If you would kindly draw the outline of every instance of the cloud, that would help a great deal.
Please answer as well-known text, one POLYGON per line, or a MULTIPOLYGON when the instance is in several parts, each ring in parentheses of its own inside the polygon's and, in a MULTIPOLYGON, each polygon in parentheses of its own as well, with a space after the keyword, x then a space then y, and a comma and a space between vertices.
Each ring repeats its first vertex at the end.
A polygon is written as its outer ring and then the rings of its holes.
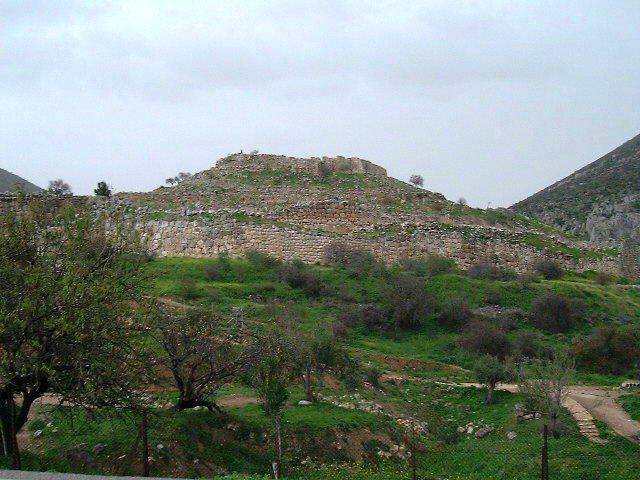
POLYGON ((144 1, 0 1, 0 99, 6 113, 0 120, 0 159, 39 183, 63 175, 81 191, 90 191, 98 171, 122 189, 151 188, 178 170, 206 168, 219 155, 245 147, 298 155, 345 154, 362 155, 387 166, 391 173, 404 178, 414 171, 424 174, 429 187, 455 198, 463 196, 476 205, 511 203, 563 175, 637 132, 640 64, 638 54, 640 14, 636 2, 491 2, 237 1, 221 2, 148 0, 144 1))

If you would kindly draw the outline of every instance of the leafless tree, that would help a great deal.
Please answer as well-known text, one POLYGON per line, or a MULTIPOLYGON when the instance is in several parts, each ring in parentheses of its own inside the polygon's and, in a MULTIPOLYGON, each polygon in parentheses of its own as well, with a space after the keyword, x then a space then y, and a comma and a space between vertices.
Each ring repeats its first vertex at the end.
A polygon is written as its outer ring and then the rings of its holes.
POLYGON ((61 179, 57 179, 49 182, 49 186, 47 191, 55 195, 71 195, 72 191, 70 185, 61 179))
POLYGON ((151 316, 151 327, 152 337, 161 350, 157 360, 160 365, 168 369, 179 392, 179 398, 175 407, 181 410, 202 406, 223 413, 213 398, 218 389, 240 374, 253 360, 256 352, 254 348, 251 335, 245 330, 234 329, 232 323, 207 312, 196 309, 179 312, 158 309, 151 316))

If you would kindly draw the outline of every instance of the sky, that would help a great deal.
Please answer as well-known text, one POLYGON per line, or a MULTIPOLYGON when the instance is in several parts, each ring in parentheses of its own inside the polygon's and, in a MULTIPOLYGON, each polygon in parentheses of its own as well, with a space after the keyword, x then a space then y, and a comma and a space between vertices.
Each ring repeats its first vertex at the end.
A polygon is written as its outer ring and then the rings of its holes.
POLYGON ((639 0, 487 1, 249 1, 134 1, 0 0, 0 166, 43 187, 53 178, 64 178, 78 194, 90 194, 98 181, 106 180, 115 191, 148 191, 180 171, 197 172, 211 167, 219 157, 241 150, 297 156, 359 156, 386 167, 390 175, 405 180, 414 172, 423 175, 426 188, 480 207, 507 206, 560 179, 640 133, 640 4, 639 0))

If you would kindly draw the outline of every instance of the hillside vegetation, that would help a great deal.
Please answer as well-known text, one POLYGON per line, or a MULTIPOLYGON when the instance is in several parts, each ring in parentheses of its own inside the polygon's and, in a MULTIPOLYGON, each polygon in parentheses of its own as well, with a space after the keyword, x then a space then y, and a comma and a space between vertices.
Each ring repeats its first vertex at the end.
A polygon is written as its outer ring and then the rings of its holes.
MULTIPOLYGON (((624 347, 637 350, 640 321, 640 289, 594 273, 566 273, 549 281, 539 274, 519 275, 482 264, 461 272, 446 258, 432 257, 386 268, 364 252, 337 251, 330 266, 283 263, 253 251, 238 259, 223 257, 212 259, 174 258, 153 259, 144 266, 148 280, 142 293, 182 308, 200 307, 230 319, 241 317, 248 324, 269 325, 282 316, 304 331, 326 330, 356 359, 362 380, 354 382, 332 374, 325 375, 316 387, 321 402, 300 406, 305 394, 300 384, 293 385, 283 416, 286 479, 387 479, 410 478, 410 450, 414 451, 419 478, 466 479, 538 479, 542 418, 521 422, 514 415, 515 404, 524 402, 521 395, 498 391, 492 404, 485 406, 485 390, 456 385, 474 379, 474 356, 461 341, 469 324, 480 319, 505 333, 513 354, 521 353, 523 332, 530 332, 529 343, 541 354, 559 346, 569 346, 578 358, 577 382, 614 385, 635 372, 635 367, 603 364, 581 353, 598 328, 615 326, 616 331, 632 332, 635 343, 624 347), (569 326, 558 333, 539 328, 535 313, 551 294, 580 303, 569 326), (428 425, 429 434, 407 435, 401 422, 428 425), (486 424, 496 429, 479 439, 476 432, 486 424), (458 433, 458 427, 470 428, 472 433, 458 433), (404 312, 422 312, 409 318, 404 312)), ((196 477, 259 478, 270 473, 273 452, 270 422, 256 400, 256 391, 236 379, 216 394, 226 416, 199 409, 176 412, 158 406, 149 418, 153 474, 196 477)), ((30 425, 30 445, 23 461, 29 468, 84 472, 139 473, 140 463, 136 462, 138 417, 106 412, 96 415, 68 407, 51 411, 44 406, 30 425)), ((606 479, 633 478, 637 471, 638 445, 609 432, 604 424, 599 424, 601 436, 609 442, 599 446, 580 434, 574 420, 564 411, 562 437, 550 440, 549 454, 552 479, 606 479)), ((636 411, 637 395, 624 396, 624 404, 636 411)), ((175 401, 176 393, 169 391, 164 394, 167 402, 175 401)))

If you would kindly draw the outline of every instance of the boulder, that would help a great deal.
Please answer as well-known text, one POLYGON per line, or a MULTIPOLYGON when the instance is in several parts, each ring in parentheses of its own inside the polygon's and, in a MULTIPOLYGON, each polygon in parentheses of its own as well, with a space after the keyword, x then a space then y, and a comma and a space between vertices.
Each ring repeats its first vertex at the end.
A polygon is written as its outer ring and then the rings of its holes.
POLYGON ((492 426, 488 425, 482 427, 475 432, 476 439, 477 438, 482 438, 488 435, 494 431, 496 429, 492 426))
POLYGON ((517 437, 517 433, 513 431, 509 431, 506 436, 508 440, 513 440, 517 437))

